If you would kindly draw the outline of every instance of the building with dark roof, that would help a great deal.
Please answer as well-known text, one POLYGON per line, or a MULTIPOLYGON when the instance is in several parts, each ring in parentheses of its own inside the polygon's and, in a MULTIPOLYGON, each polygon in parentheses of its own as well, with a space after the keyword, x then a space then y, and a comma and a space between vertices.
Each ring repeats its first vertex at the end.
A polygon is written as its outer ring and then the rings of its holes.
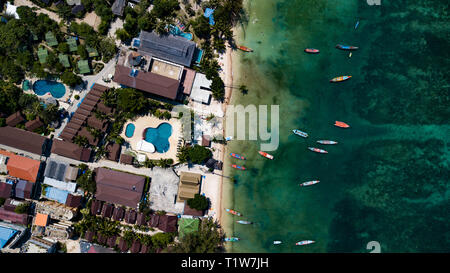
POLYGON ((125 238, 121 238, 119 239, 118 248, 119 248, 121 252, 127 252, 129 248, 125 240, 123 239, 125 238))
POLYGON ((141 212, 142 213, 138 213, 136 219, 136 224, 142 226, 146 225, 146 218, 145 214, 141 212))
POLYGON ((145 183, 145 177, 103 168, 98 168, 95 170, 96 174, 97 191, 95 195, 96 199, 133 208, 137 208, 142 196, 145 183))
POLYGON ((15 185, 14 190, 14 194, 15 198, 26 199, 31 199, 33 191, 34 185, 34 183, 31 183, 24 180, 19 180, 15 185))
POLYGON ((84 5, 80 4, 81 5, 75 5, 72 9, 71 11, 74 15, 80 12, 84 11, 85 7, 84 9, 84 5))
POLYGON ((39 155, 45 154, 47 149, 48 142, 47 138, 35 133, 30 132, 14 127, 6 126, 4 127, 0 127, 0 144, 12 147, 21 150, 39 155))
POLYGON ((121 154, 120 158, 120 162, 121 164, 125 164, 132 165, 133 164, 133 160, 134 160, 133 156, 125 154, 121 154))
POLYGON ((99 200, 93 200, 91 204, 91 214, 94 215, 99 215, 101 213, 102 209, 102 202, 99 200))
POLYGON ((113 161, 117 162, 119 159, 121 149, 121 145, 120 145, 116 143, 108 143, 106 147, 107 153, 108 151, 107 158, 107 159, 113 161))
POLYGON ((37 118, 31 121, 26 122, 25 125, 26 130, 31 131, 33 131, 38 128, 44 125, 44 124, 40 119, 38 116, 37 118))
POLYGON ((158 227, 160 215, 155 214, 151 216, 150 222, 150 226, 153 227, 158 227))
POLYGON ((177 231, 177 225, 178 217, 173 215, 160 215, 158 224, 157 228, 165 232, 173 232, 177 231))
POLYGON ((18 124, 24 121, 25 119, 22 115, 20 111, 19 111, 15 113, 6 118, 6 124, 9 126, 15 127, 18 124))
POLYGON ((0 198, 4 198, 6 199, 12 196, 12 191, 13 185, 8 183, 0 182, 0 198))
POLYGON ((99 232, 97 232, 97 242, 102 245, 106 244, 107 239, 108 238, 99 232))
POLYGON ((139 252, 141 248, 141 244, 138 240, 134 240, 132 244, 130 250, 131 253, 139 253, 139 252))
POLYGON ((87 162, 90 160, 92 150, 89 148, 81 147, 78 145, 67 141, 57 140, 59 139, 54 139, 51 151, 53 153, 76 160, 87 162))
POLYGON ((0 209, 0 220, 2 220, 8 222, 24 225, 26 225, 29 223, 30 217, 26 214, 19 214, 12 211, 5 210, 2 206, 0 209))
POLYGON ((112 217, 114 208, 114 205, 110 204, 105 204, 102 209, 102 214, 101 212, 102 217, 106 217, 108 218, 112 217))
POLYGON ((93 231, 89 230, 87 231, 86 232, 84 237, 88 242, 92 242, 93 240, 93 238, 95 234, 93 231))
POLYGON ((140 90, 155 95, 169 99, 173 100, 177 99, 180 82, 177 80, 163 76, 150 72, 145 71, 137 70, 121 65, 116 65, 115 72, 113 80, 118 83, 122 85, 140 90))
POLYGON ((114 248, 116 245, 117 238, 116 236, 112 236, 108 238, 106 243, 109 247, 114 248))
POLYGON ((114 209, 113 216, 114 217, 112 217, 114 221, 122 221, 124 217, 125 210, 121 207, 115 207, 114 209))
POLYGON ((125 214, 125 222, 129 224, 135 224, 136 220, 136 217, 137 215, 135 210, 127 210, 125 214))
POLYGON ((140 253, 149 253, 150 247, 146 245, 142 245, 141 248, 140 253))
POLYGON ((199 217, 204 215, 204 211, 202 211, 190 208, 188 204, 187 203, 186 201, 185 204, 183 214, 184 215, 199 216, 199 217))
POLYGON ((79 207, 81 203, 82 197, 83 196, 79 195, 68 194, 67 197, 65 205, 69 207, 75 208, 79 207))
POLYGON ((118 16, 123 16, 123 12, 126 5, 126 1, 124 0, 115 0, 111 8, 112 9, 112 13, 118 16))
POLYGON ((195 43, 184 38, 179 36, 175 36, 171 34, 165 35, 159 35, 155 32, 151 32, 141 31, 139 37, 140 43, 139 47, 138 52, 172 62, 178 64, 189 67, 191 65, 196 45, 195 43))

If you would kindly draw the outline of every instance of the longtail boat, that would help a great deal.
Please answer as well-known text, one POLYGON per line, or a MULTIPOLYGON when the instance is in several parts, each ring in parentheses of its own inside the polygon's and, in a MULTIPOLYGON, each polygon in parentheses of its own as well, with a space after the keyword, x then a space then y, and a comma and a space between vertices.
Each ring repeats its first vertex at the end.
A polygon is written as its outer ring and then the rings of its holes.
POLYGON ((350 126, 344 122, 339 121, 335 121, 335 124, 334 125, 341 128, 349 128, 350 126))
POLYGON ((234 164, 230 166, 236 169, 245 170, 246 168, 245 167, 234 164))
POLYGON ((305 241, 300 241, 295 244, 297 245, 306 245, 315 243, 315 241, 309 240, 303 240, 305 241))
POLYGON ((234 153, 230 153, 230 157, 231 156, 238 159, 245 160, 246 160, 245 157, 242 156, 238 154, 234 153))
POLYGON ((320 182, 319 180, 316 180, 312 181, 308 181, 300 184, 299 186, 303 187, 304 186, 308 186, 316 184, 320 182))
POLYGON ((350 50, 356 50, 360 48, 355 46, 351 46, 339 44, 337 45, 336 46, 337 49, 345 50, 349 51, 350 50))
POLYGON ((338 76, 340 77, 336 77, 330 80, 330 82, 334 83, 339 82, 341 82, 349 79, 353 76, 338 76))
POLYGON ((282 241, 274 241, 273 244, 276 245, 282 244, 282 241))
POLYGON ((227 242, 233 242, 238 241, 241 239, 237 237, 227 237, 223 240, 227 242))
POLYGON ((245 52, 253 52, 253 49, 249 48, 245 46, 238 46, 238 50, 239 49, 245 52))
POLYGON ((318 49, 310 48, 306 48, 304 51, 307 53, 314 54, 318 54, 320 51, 318 49))
POLYGON ((319 153, 325 154, 328 153, 328 152, 322 149, 317 148, 313 147, 308 147, 308 149, 314 152, 319 153))
POLYGON ((265 152, 261 151, 257 152, 264 157, 265 157, 269 159, 273 159, 272 160, 274 159, 273 155, 271 155, 265 152))
POLYGON ((295 134, 302 137, 306 137, 304 138, 308 137, 308 134, 305 132, 301 131, 297 129, 294 129, 293 132, 295 134))
POLYGON ((249 224, 254 224, 252 222, 243 220, 239 220, 235 222, 238 222, 236 223, 248 225, 249 224))
POLYGON ((238 216, 242 216, 242 214, 241 213, 236 211, 232 209, 228 209, 228 208, 225 210, 231 214, 238 216))
POLYGON ((317 140, 317 144, 318 143, 326 145, 333 145, 338 143, 338 142, 330 140, 317 140))

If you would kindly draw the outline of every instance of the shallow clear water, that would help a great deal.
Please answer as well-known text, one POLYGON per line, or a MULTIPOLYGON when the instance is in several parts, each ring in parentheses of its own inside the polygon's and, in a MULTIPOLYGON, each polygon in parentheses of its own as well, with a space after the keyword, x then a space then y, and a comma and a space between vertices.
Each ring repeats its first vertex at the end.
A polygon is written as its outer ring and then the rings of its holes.
POLYGON ((162 123, 156 128, 147 128, 145 134, 145 140, 148 142, 152 143, 155 147, 157 152, 160 153, 164 153, 168 151, 170 147, 169 138, 171 136, 172 132, 172 126, 168 123, 162 123))
POLYGON ((66 91, 64 85, 60 83, 54 81, 44 80, 37 80, 33 85, 33 89, 36 94, 40 96, 44 95, 49 92, 50 92, 53 97, 56 98, 62 98, 65 94, 66 91))
POLYGON ((126 131, 125 133, 126 137, 131 138, 134 134, 135 129, 135 125, 131 123, 126 126, 126 131))
MULTIPOLYGON (((448 120, 450 106, 448 79, 449 65, 448 50, 449 42, 448 9, 445 1, 382 1, 382 6, 370 6, 365 1, 335 0, 303 0, 269 1, 253 0, 246 3, 248 21, 238 39, 239 43, 254 49, 253 53, 236 53, 241 67, 235 74, 235 86, 245 83, 250 91, 244 96, 234 89, 233 104, 280 105, 280 147, 272 153, 276 158, 272 161, 258 155, 259 141, 231 141, 227 147, 227 152, 239 153, 247 158, 244 172, 227 167, 227 175, 236 180, 224 179, 224 194, 232 196, 223 206, 243 213, 244 217, 225 215, 225 228, 228 236, 241 237, 241 241, 227 244, 232 252, 367 252, 367 242, 379 241, 382 252, 446 252, 450 251, 449 195, 450 159, 448 146, 450 131, 448 120), (338 145, 320 146, 330 152, 326 155, 309 152, 306 147, 320 145, 315 143, 319 138, 339 141, 338 145), (339 43, 361 47, 349 58, 348 53, 334 48, 339 43), (342 75, 353 75, 351 80, 337 84, 328 83, 330 79, 342 75), (292 135, 292 128, 306 131, 310 137, 305 139, 292 135), (299 183, 316 179, 322 182, 311 187, 299 188, 299 183), (336 120, 347 122, 352 128, 343 129, 332 126, 336 120), (316 244, 300 247, 294 245, 299 240, 315 240, 316 244), (236 224, 236 220, 243 218, 256 223, 249 226, 236 224), (303 50, 310 47, 320 49, 320 54, 306 54, 303 50), (282 245, 272 245, 274 240, 284 241, 282 245), (360 23, 356 31, 354 26, 359 19, 360 23)), ((239 163, 237 159, 227 158, 226 166, 239 163)))

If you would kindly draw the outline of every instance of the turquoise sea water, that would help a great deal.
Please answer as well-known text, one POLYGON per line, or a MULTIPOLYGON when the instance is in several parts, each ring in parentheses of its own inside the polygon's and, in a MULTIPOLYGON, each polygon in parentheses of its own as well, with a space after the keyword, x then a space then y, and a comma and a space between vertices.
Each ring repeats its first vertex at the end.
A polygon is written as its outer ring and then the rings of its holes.
POLYGON ((60 83, 54 81, 44 80, 37 80, 33 85, 33 89, 36 94, 40 96, 50 92, 53 97, 56 98, 60 98, 64 96, 66 91, 64 85, 60 83))
POLYGON ((148 142, 152 143, 155 147, 156 151, 159 153, 164 153, 168 151, 170 147, 170 144, 168 140, 172 133, 172 126, 168 123, 162 123, 156 128, 147 128, 145 132, 145 140, 148 142))
MULTIPOLYGON (((276 158, 272 161, 257 155, 260 143, 256 141, 234 141, 227 145, 227 152, 238 153, 246 157, 244 172, 228 168, 226 175, 234 179, 224 179, 224 194, 232 197, 224 203, 224 208, 233 208, 244 214, 242 218, 226 214, 224 226, 228 236, 240 237, 242 241, 226 244, 231 252, 368 252, 367 243, 374 240, 380 243, 382 252, 450 252, 449 147, 450 127, 448 121, 450 116, 449 79, 449 45, 448 6, 446 1, 381 1, 381 6, 372 6, 361 0, 253 0, 245 3, 247 18, 237 42, 254 49, 253 53, 235 53, 241 67, 235 74, 235 86, 245 84, 249 90, 248 94, 240 94, 236 88, 233 95, 233 104, 280 105, 280 147, 271 153, 276 158), (349 58, 347 52, 336 49, 338 43, 361 47, 349 58), (332 85, 330 79, 342 75, 353 75, 352 80, 332 85), (306 140, 292 134, 291 129, 298 129, 308 132, 310 137, 306 140), (337 140, 339 145, 323 146, 314 142, 319 139, 337 140), (322 182, 311 187, 299 188, 298 183, 316 179, 322 182), (307 150, 308 145, 326 149, 328 154, 316 154, 307 150), (299 240, 315 240, 316 244, 300 247, 294 245, 299 240), (337 120, 350 124, 351 129, 341 129, 332 125, 337 120), (302 52, 307 47, 320 49, 320 54, 313 55, 302 52), (256 223, 252 225, 238 225, 237 219, 245 219, 256 223), (283 245, 272 245, 273 240, 283 240, 283 245), (356 31, 354 26, 359 19, 360 23, 356 31)), ((226 164, 240 164, 240 160, 228 158, 226 164)))

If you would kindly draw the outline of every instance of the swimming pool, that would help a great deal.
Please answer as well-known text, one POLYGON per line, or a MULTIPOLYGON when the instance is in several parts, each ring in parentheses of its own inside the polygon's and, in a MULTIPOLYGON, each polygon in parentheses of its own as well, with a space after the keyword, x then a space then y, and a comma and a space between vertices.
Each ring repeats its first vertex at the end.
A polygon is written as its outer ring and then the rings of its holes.
POLYGON ((170 28, 170 33, 174 35, 180 36, 188 40, 192 40, 193 36, 191 33, 188 33, 181 31, 179 27, 171 25, 170 28))
POLYGON ((135 125, 131 123, 127 125, 125 133, 126 137, 131 138, 134 134, 135 129, 135 125))
POLYGON ((13 229, 0 226, 0 249, 4 247, 6 244, 18 231, 13 229))
POLYGON ((169 138, 171 136, 172 132, 172 126, 168 123, 162 123, 156 128, 148 128, 145 130, 144 137, 145 141, 152 143, 155 147, 156 151, 159 153, 164 153, 168 151, 170 147, 169 138))
POLYGON ((37 80, 33 85, 33 89, 36 94, 40 96, 44 95, 49 92, 50 92, 53 97, 56 98, 62 98, 65 94, 66 91, 64 85, 60 83, 54 81, 46 80, 37 80))

